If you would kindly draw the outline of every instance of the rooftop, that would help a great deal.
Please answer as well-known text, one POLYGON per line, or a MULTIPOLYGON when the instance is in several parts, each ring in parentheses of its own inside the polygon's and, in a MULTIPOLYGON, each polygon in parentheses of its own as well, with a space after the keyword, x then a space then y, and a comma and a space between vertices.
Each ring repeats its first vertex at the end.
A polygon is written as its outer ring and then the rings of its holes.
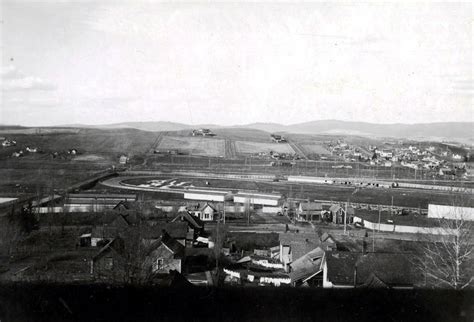
POLYGON ((341 285, 354 285, 354 275, 358 286, 374 280, 374 276, 388 286, 413 286, 421 277, 416 272, 412 262, 413 255, 406 253, 368 253, 364 254, 360 253, 344 252, 327 252, 328 279, 333 283, 341 285))

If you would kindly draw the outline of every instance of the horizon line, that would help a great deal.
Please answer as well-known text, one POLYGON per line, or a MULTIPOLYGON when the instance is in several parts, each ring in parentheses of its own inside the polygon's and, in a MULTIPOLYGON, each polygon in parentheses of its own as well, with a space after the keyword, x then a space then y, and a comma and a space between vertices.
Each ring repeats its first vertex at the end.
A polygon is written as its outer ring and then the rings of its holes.
POLYGON ((426 122, 404 123, 400 122, 388 123, 361 121, 357 121, 333 119, 317 119, 314 120, 296 123, 288 123, 290 124, 271 122, 265 122, 259 121, 250 123, 230 124, 231 125, 214 123, 185 123, 173 121, 156 120, 148 121, 123 121, 110 123, 92 124, 79 123, 65 124, 37 125, 12 124, 0 123, 0 126, 14 126, 34 128, 63 127, 97 127, 125 124, 136 123, 171 123, 189 126, 212 125, 222 127, 239 127, 257 124, 262 124, 288 126, 292 126, 314 122, 334 121, 338 122, 355 123, 362 123, 376 125, 419 125, 455 123, 474 123, 474 121, 442 121, 426 122))

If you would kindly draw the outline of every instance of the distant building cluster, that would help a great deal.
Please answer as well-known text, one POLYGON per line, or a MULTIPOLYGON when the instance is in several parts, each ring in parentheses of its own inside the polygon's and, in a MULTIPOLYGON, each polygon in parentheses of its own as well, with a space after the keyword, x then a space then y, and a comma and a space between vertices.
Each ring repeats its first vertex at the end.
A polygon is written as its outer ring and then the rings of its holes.
POLYGON ((194 129, 192 132, 192 136, 207 136, 212 137, 217 135, 210 130, 210 129, 205 128, 201 128, 199 129, 194 129))
POLYGON ((286 138, 280 135, 275 134, 271 134, 272 141, 276 143, 287 143, 287 142, 286 138))

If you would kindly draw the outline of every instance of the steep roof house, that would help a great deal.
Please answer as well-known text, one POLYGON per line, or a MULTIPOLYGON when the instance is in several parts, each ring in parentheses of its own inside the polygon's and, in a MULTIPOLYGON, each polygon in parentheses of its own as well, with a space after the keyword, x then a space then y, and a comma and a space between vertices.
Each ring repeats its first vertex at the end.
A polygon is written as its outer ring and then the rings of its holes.
POLYGON ((207 202, 200 206, 199 207, 199 203, 194 209, 188 209, 194 216, 199 218, 202 221, 213 221, 215 215, 217 211, 215 207, 211 203, 207 202))
POLYGON ((122 282, 126 280, 127 275, 125 267, 126 262, 124 241, 119 237, 113 239, 100 249, 100 251, 91 259, 91 274, 95 279, 122 282))
POLYGON ((198 237, 204 235, 204 222, 197 217, 192 215, 189 211, 183 211, 178 213, 178 215, 170 222, 180 222, 178 221, 186 222, 188 226, 188 233, 186 239, 186 244, 191 245, 195 242, 198 237))
MULTIPOLYGON (((332 222, 336 224, 343 224, 344 222, 344 216, 346 212, 346 209, 337 204, 333 204, 329 209, 330 212, 332 217, 332 222)), ((346 223, 350 223, 353 221, 353 217, 355 214, 354 208, 350 207, 347 207, 346 222, 346 223)))
POLYGON ((290 265, 290 273, 289 273, 293 286, 322 286, 323 274, 322 274, 324 266, 325 252, 321 247, 316 247, 316 248, 307 253, 294 261, 290 265))
POLYGON ((297 233, 288 232, 279 234, 280 248, 279 260, 282 262, 286 271, 290 271, 290 264, 295 260, 301 257, 311 251, 317 247, 321 244, 319 237, 317 233, 297 233))
POLYGON ((127 219, 129 216, 110 214, 106 214, 102 224, 93 227, 91 234, 91 246, 100 246, 101 242, 108 242, 124 233, 131 225, 131 221, 127 219))
POLYGON ((184 246, 186 245, 186 240, 188 233, 188 226, 186 222, 168 222, 170 223, 162 222, 157 222, 153 225, 142 225, 139 232, 141 240, 145 245, 149 245, 159 240, 160 240, 163 231, 166 231, 168 235, 177 241, 184 246))
POLYGON ((185 247, 165 231, 163 231, 160 239, 151 244, 145 252, 145 270, 154 274, 160 273, 164 273, 166 274, 174 270, 181 273, 182 267, 182 263, 184 262, 185 252, 185 247))
POLYGON ((413 266, 412 261, 413 255, 401 253, 367 253, 337 252, 326 252, 326 261, 324 265, 323 282, 323 287, 330 288, 347 288, 362 287, 404 289, 408 288, 412 288, 424 280, 422 274, 413 266))
POLYGON ((299 221, 320 221, 323 208, 321 203, 311 202, 304 202, 300 203, 298 208, 296 212, 296 220, 299 221))

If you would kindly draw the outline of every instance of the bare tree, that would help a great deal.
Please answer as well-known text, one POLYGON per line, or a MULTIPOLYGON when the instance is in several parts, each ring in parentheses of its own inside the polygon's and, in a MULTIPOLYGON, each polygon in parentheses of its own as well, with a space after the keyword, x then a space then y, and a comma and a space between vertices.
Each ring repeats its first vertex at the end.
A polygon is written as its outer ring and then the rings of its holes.
POLYGON ((225 243, 228 231, 228 226, 224 224, 220 223, 220 219, 219 217, 216 225, 215 230, 212 231, 212 238, 214 242, 214 249, 213 247, 214 253, 215 261, 216 273, 218 277, 219 275, 219 263, 221 259, 221 255, 223 247, 225 243))
POLYGON ((453 206, 450 211, 444 218, 439 218, 439 228, 438 235, 432 236, 432 239, 424 243, 420 250, 420 255, 416 260, 416 265, 425 275, 425 282, 427 286, 457 289, 462 289, 474 286, 474 263, 473 240, 472 229, 474 229, 473 222, 468 220, 467 216, 463 212, 463 207, 453 206))
POLYGON ((7 255, 11 255, 14 249, 16 244, 19 240, 22 235, 20 225, 18 224, 17 215, 13 206, 9 212, 4 216, 0 217, 0 254, 7 255))

